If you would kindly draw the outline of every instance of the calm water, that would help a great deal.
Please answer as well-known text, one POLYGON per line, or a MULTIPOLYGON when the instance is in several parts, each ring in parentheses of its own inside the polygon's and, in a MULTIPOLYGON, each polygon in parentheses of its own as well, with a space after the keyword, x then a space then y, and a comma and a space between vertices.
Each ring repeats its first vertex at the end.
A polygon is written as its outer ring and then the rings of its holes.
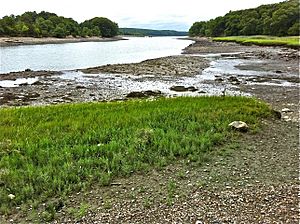
POLYGON ((0 73, 6 73, 14 71, 22 71, 26 69, 37 70, 69 70, 81 68, 93 67, 107 64, 126 63, 139 62, 143 60, 172 55, 177 55, 181 53, 181 50, 193 42, 189 40, 178 40, 177 37, 155 37, 151 38, 137 37, 133 37, 128 40, 109 42, 88 42, 61 44, 35 45, 30 45, 7 47, 0 47, 0 73))

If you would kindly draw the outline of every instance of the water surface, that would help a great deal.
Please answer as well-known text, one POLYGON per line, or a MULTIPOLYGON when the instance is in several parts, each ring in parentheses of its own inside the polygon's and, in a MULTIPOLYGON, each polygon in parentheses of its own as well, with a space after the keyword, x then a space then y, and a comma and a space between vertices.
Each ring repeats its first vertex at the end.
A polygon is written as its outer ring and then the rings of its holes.
POLYGON ((51 70, 55 71, 68 70, 92 67, 108 64, 127 63, 139 62, 148 59, 181 54, 181 50, 193 42, 189 40, 178 39, 178 37, 155 37, 151 38, 143 37, 130 37, 129 40, 116 41, 110 42, 88 42, 57 44, 35 45, 30 45, 3 47, 0 48, 0 73, 8 73, 14 71, 24 71, 25 69, 38 70, 51 70))

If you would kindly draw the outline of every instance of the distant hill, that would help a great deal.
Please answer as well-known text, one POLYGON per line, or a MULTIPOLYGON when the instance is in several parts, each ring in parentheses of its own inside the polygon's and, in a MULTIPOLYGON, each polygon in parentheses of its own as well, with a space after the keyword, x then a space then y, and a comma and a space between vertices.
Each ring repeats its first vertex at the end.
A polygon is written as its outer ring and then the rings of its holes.
POLYGON ((122 35, 140 36, 186 36, 189 34, 186 32, 170 30, 153 30, 149 29, 131 28, 119 28, 119 34, 122 35))

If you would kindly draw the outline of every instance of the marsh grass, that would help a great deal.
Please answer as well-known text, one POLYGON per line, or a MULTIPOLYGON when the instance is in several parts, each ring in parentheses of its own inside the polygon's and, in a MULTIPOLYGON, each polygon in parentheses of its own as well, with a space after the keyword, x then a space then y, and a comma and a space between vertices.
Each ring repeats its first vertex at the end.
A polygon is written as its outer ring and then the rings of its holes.
POLYGON ((219 37, 213 38, 214 41, 233 42, 234 42, 247 45, 251 45, 251 44, 263 46, 284 46, 296 48, 300 47, 299 36, 280 37, 270 36, 231 36, 229 37, 219 37))
POLYGON ((6 214, 15 206, 33 201, 44 201, 52 197, 57 197, 81 190, 96 182, 107 186, 113 177, 120 176, 126 176, 137 171, 145 172, 151 168, 161 168, 177 159, 185 159, 197 162, 203 160, 215 147, 231 139, 237 133, 228 129, 228 124, 235 120, 242 120, 246 122, 252 127, 258 126, 260 118, 271 116, 272 112, 268 106, 256 100, 242 97, 202 97, 198 98, 188 98, 160 99, 152 102, 138 101, 103 103, 71 104, 53 106, 0 109, 0 190, 1 212, 6 214), (14 199, 8 198, 9 193, 15 195, 14 199))

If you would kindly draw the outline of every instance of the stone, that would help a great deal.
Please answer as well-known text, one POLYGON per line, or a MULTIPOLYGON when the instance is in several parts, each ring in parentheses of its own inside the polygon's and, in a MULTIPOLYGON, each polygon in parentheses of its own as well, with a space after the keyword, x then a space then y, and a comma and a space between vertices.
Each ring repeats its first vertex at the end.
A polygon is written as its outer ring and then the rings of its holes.
POLYGON ((187 88, 183 86, 172 86, 170 89, 170 90, 178 92, 184 92, 188 91, 188 88, 187 88))
POLYGON ((231 76, 231 78, 230 76, 228 80, 233 84, 239 85, 241 83, 237 77, 231 76))
POLYGON ((223 82, 225 80, 223 79, 218 77, 218 78, 215 79, 216 82, 223 82))
POLYGON ((183 86, 172 86, 170 89, 170 90, 178 92, 184 92, 188 91, 195 92, 198 90, 196 87, 192 86, 187 87, 183 86))
POLYGON ((9 193, 8 198, 12 200, 15 198, 15 195, 11 194, 10 195, 9 193))
POLYGON ((187 88, 189 90, 187 91, 196 92, 198 89, 193 86, 191 86, 187 88))
POLYGON ((284 113, 292 112, 293 111, 288 108, 283 108, 281 111, 284 113))
POLYGON ((81 86, 79 85, 74 88, 79 89, 85 89, 87 87, 83 86, 81 86))
POLYGON ((241 132, 247 132, 249 128, 249 127, 245 122, 241 121, 235 121, 231 123, 230 122, 229 126, 234 129, 241 132))
POLYGON ((280 118, 282 117, 280 112, 275 110, 272 110, 273 115, 278 119, 282 119, 280 118))
POLYGON ((45 84, 40 81, 35 81, 37 82, 32 83, 32 85, 42 85, 45 84))
POLYGON ((142 92, 147 96, 158 96, 162 95, 162 92, 158 90, 155 91, 149 90, 142 92))
POLYGON ((149 90, 145 91, 138 91, 130 92, 129 95, 128 93, 126 97, 129 98, 141 98, 154 96, 158 96, 162 95, 162 92, 158 90, 156 91, 149 90))

